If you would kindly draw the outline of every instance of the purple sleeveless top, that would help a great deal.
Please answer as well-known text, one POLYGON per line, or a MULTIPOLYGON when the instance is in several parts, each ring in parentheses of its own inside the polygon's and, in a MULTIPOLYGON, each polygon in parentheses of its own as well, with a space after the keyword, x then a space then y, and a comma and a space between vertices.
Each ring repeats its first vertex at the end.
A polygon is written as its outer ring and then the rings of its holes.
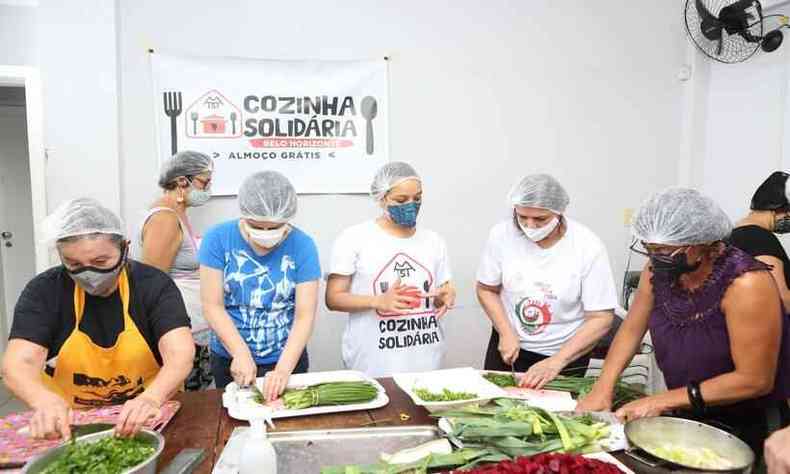
MULTIPOLYGON (((728 245, 714 263, 712 273, 700 288, 692 292, 672 283, 666 275, 653 275, 654 307, 649 318, 649 327, 658 364, 664 375, 669 389, 684 387, 692 381, 700 382, 734 370, 734 364, 731 356, 728 330, 725 317, 720 306, 721 301, 727 289, 734 279, 749 271, 765 271, 771 268, 739 249, 728 245)), ((773 400, 781 400, 790 397, 790 317, 784 313, 782 323, 782 334, 778 365, 773 392, 766 397, 773 400)))

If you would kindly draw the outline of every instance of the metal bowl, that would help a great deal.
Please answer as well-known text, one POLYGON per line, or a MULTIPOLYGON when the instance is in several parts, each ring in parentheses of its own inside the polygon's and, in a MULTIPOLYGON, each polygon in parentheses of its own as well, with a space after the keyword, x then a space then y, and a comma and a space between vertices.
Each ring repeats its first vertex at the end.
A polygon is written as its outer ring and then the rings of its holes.
POLYGON ((642 418, 626 423, 625 428, 625 435, 632 446, 638 448, 656 458, 687 469, 699 471, 714 472, 749 472, 755 461, 755 454, 747 444, 735 436, 723 430, 693 420, 661 416, 663 417, 642 418), (722 469, 716 469, 708 468, 702 469, 664 458, 654 453, 652 449, 667 444, 708 448, 732 463, 733 467, 722 469))
MULTIPOLYGON (((155 474, 157 466, 158 459, 164 449, 165 441, 161 434, 157 432, 144 429, 139 432, 135 437, 149 442, 155 446, 156 450, 148 459, 137 465, 126 470, 121 474, 155 474)), ((37 474, 41 472, 62 453, 66 449, 67 443, 50 449, 28 461, 22 470, 23 474, 37 474)), ((86 443, 95 442, 107 437, 114 436, 113 430, 109 430, 84 436, 77 438, 76 442, 81 443, 86 443)))

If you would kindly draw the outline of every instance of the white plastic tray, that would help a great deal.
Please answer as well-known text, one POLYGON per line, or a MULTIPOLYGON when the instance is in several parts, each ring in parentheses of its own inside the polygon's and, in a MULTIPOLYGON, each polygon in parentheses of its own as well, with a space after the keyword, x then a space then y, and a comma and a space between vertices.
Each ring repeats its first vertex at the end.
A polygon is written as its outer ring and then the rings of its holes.
POLYGON ((407 393, 416 405, 425 407, 429 412, 434 412, 457 408, 473 404, 480 404, 496 398, 503 398, 507 396, 506 392, 496 385, 484 379, 477 369, 470 368, 456 368, 427 372, 394 374, 393 379, 398 386, 407 393), (448 402, 425 402, 413 390, 421 388, 427 389, 433 392, 441 392, 444 388, 456 392, 465 392, 474 393, 478 395, 476 399, 448 402))
MULTIPOLYGON (((313 407, 299 410, 291 410, 283 408, 273 409, 271 418, 282 418, 373 409, 383 407, 389 403, 389 399, 384 388, 375 380, 358 371, 329 371, 300 374, 295 374, 290 377, 286 388, 291 389, 303 388, 320 383, 350 381, 362 381, 369 382, 377 388, 378 394, 375 399, 367 403, 359 404, 313 407)), ((240 389, 236 383, 232 382, 227 386, 223 395, 223 405, 228 411, 229 416, 235 419, 246 421, 259 416, 271 408, 254 401, 255 393, 248 389, 240 389)), ((259 390, 263 390, 263 376, 256 379, 256 385, 259 390)))

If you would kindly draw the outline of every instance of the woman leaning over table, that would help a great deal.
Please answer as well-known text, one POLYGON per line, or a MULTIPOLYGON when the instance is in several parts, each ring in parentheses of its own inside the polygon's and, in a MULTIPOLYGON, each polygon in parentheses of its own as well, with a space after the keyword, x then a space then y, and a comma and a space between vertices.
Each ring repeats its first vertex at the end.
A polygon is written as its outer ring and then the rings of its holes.
POLYGON ((783 313, 777 289, 767 266, 742 251, 723 242, 730 234, 731 224, 724 212, 710 199, 693 190, 681 188, 671 188, 652 196, 635 214, 632 231, 649 260, 643 270, 634 302, 611 346, 600 377, 590 393, 579 402, 578 410, 607 410, 611 408, 614 384, 635 353, 646 331, 650 330, 658 365, 664 375, 669 390, 626 404, 617 411, 618 418, 629 420, 675 411, 680 415, 723 425, 750 445, 760 460, 763 443, 770 431, 785 423, 788 397, 790 393, 790 319, 783 313))
POLYGON ((276 171, 262 171, 245 178, 238 192, 238 203, 242 217, 214 226, 204 237, 200 250, 201 290, 204 314, 215 334, 210 344, 212 370, 217 388, 223 388, 233 380, 242 387, 254 383, 257 376, 264 376, 264 396, 271 401, 282 393, 291 374, 307 372, 308 368, 306 345, 312 331, 317 305, 318 289, 321 273, 317 250, 312 238, 290 222, 297 212, 297 197, 295 189, 286 177, 276 171))
POLYGON ((477 296, 493 326, 485 361, 486 370, 507 370, 527 371, 520 381, 521 386, 540 388, 560 374, 583 375, 588 365, 588 353, 610 328, 617 297, 607 253, 602 241, 588 228, 564 215, 570 198, 557 179, 545 174, 535 174, 524 177, 509 193, 512 216, 496 225, 491 231, 483 253, 477 275, 477 296))
POLYGON ((70 409, 124 404, 115 430, 118 435, 129 436, 139 431, 146 421, 159 415, 160 406, 180 388, 189 373, 194 352, 188 317, 180 293, 171 279, 159 269, 128 259, 128 245, 120 219, 93 199, 82 198, 66 202, 47 218, 43 226, 48 241, 54 244, 62 263, 38 275, 26 285, 16 305, 9 343, 3 359, 3 378, 10 390, 34 410, 30 431, 34 437, 70 436, 70 409))

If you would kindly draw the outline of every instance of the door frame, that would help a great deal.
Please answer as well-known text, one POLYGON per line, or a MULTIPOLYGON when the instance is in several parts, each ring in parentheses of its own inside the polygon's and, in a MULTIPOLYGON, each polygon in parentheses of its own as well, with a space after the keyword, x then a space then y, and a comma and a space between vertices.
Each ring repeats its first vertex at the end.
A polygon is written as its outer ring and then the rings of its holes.
POLYGON ((43 234, 42 223, 47 214, 46 169, 46 154, 43 137, 43 104, 42 91, 39 71, 35 68, 26 66, 0 66, 0 86, 21 86, 25 89, 28 154, 31 182, 32 212, 35 243, 35 266, 37 274, 43 271, 49 266, 49 261, 47 244, 43 240, 43 234))

